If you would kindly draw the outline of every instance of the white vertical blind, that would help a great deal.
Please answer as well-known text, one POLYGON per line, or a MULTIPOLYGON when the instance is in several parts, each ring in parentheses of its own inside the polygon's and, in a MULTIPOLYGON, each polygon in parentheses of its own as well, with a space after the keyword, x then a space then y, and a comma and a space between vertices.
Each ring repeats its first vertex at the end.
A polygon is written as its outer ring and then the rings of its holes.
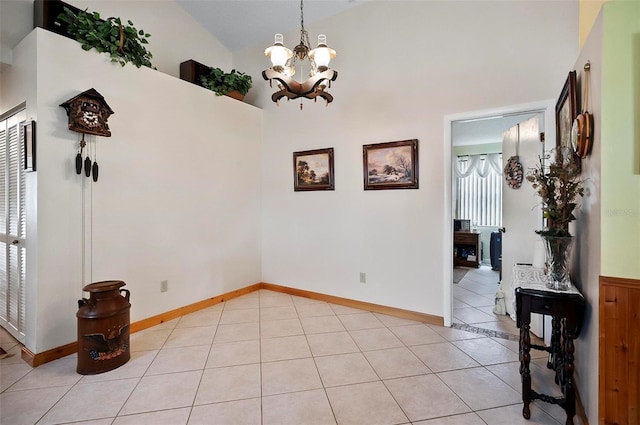
POLYGON ((456 218, 467 219, 477 226, 491 226, 500 227, 502 223, 502 186, 501 155, 496 153, 491 155, 471 155, 457 158, 455 166, 456 178, 456 209, 455 214, 456 218))
POLYGON ((25 245, 26 230, 25 195, 26 188, 24 162, 24 143, 23 145, 25 113, 23 111, 0 122, 0 233, 2 237, 0 241, 0 285, 0 322, 10 332, 19 339, 24 338, 25 306, 25 300, 24 287, 26 278, 25 267, 26 258, 25 245))
POLYGON ((8 309, 7 299, 8 301, 7 268, 6 254, 7 250, 6 239, 7 215, 6 182, 7 144, 7 121, 1 121, 0 124, 0 233, 2 233, 2 238, 0 238, 0 320, 6 321, 8 309))

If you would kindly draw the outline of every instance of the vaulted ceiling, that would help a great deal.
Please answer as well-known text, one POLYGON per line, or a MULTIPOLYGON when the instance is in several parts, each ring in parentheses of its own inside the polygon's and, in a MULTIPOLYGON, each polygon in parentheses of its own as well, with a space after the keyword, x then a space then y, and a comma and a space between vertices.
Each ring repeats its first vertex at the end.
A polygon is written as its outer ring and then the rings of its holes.
MULTIPOLYGON (((300 0, 177 0, 177 2, 228 49, 233 52, 247 47, 266 42, 265 48, 272 39, 275 33, 286 33, 300 28, 300 0)), ((365 0, 305 0, 304 5, 304 19, 305 25, 335 15, 348 9, 363 4, 365 0)), ((285 44, 294 46, 298 40, 285 40, 285 44)))

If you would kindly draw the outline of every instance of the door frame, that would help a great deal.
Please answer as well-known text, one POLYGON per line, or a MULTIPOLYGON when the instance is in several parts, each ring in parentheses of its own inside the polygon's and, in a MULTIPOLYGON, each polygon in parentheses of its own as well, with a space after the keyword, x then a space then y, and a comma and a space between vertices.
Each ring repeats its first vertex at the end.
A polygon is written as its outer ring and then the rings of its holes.
POLYGON ((514 105, 491 109, 472 111, 446 115, 444 119, 444 138, 445 142, 444 153, 444 188, 445 210, 443 227, 444 231, 443 242, 443 267, 444 271, 443 288, 443 312, 444 326, 450 327, 452 323, 453 303, 453 287, 452 283, 453 275, 453 230, 452 225, 453 209, 452 184, 453 175, 452 162, 452 145, 451 128, 454 121, 488 118, 501 115, 525 114, 539 112, 544 113, 545 150, 551 141, 555 147, 555 99, 514 105))
MULTIPOLYGON (((4 113, 0 114, 0 122, 8 120, 17 115, 18 142, 18 175, 20 175, 20 169, 23 169, 22 174, 25 186, 25 192, 20 195, 24 197, 24 208, 25 219, 27 221, 29 205, 28 207, 29 199, 27 195, 28 178, 28 174, 24 168, 24 151, 23 140, 20 134, 24 131, 23 127, 24 123, 28 121, 27 114, 26 103, 23 102, 4 113), (18 116, 21 113, 22 117, 18 116)), ((26 342, 27 324, 26 300, 27 283, 26 276, 20 288, 22 293, 18 298, 18 303, 24 306, 24 310, 22 314, 24 318, 24 322, 16 324, 10 321, 10 315, 8 314, 6 320, 2 320, 2 327, 18 341, 22 344, 26 342)), ((10 239, 14 239, 14 243, 19 241, 18 247, 25 248, 24 261, 28 264, 27 257, 28 253, 27 244, 27 236, 26 231, 24 236, 17 235, 11 235, 8 231, 9 214, 5 210, 7 222, 2 224, 5 238, 4 242, 8 251, 10 239)), ((9 262, 6 252, 4 252, 1 261, 6 261, 7 264, 6 273, 10 274, 9 262)), ((10 303, 10 295, 9 298, 0 300, 0 302, 10 303)), ((7 166, 9 162, 9 152, 7 149, 6 156, 7 166)), ((4 181, 8 188, 9 181, 4 181)), ((9 146, 8 139, 5 146, 9 146)), ((9 276, 6 276, 7 282, 9 281, 9 276)), ((27 223, 27 232, 30 227, 27 223)), ((6 206, 8 209, 9 205, 7 202, 6 206)))

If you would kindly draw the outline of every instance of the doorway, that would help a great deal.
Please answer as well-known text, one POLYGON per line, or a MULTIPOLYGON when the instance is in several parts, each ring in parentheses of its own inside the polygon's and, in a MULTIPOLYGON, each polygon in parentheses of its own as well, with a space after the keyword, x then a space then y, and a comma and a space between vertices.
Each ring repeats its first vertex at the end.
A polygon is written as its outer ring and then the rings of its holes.
MULTIPOLYGON (((541 123, 540 132, 546 133, 546 140, 555 140, 555 130, 553 126, 554 118, 555 102, 551 100, 495 109, 458 114, 445 117, 445 190, 446 202, 450 206, 445 213, 446 225, 445 229, 451 229, 451 231, 446 231, 444 245, 445 249, 444 280, 444 318, 445 326, 451 326, 454 322, 453 310, 454 306, 453 283, 454 257, 448 254, 454 252, 453 235, 453 219, 456 206, 454 202, 453 189, 454 163, 453 159, 458 157, 454 154, 454 125, 475 123, 469 127, 479 127, 483 123, 491 123, 490 127, 500 128, 498 136, 494 136, 494 141, 501 144, 503 135, 511 126, 532 116, 538 116, 541 123)), ((496 280, 490 274, 485 274, 485 283, 495 280, 495 288, 497 292, 499 277, 496 272, 496 280)), ((479 268, 481 272, 491 271, 490 265, 486 265, 479 268)), ((503 271, 510 270, 512 266, 503 264, 503 271)), ((485 243, 484 250, 490 249, 485 243)), ((489 294, 483 294, 494 299, 494 297, 489 294)))
POLYGON ((15 112, 11 112, 0 117, 0 325, 19 341, 24 344, 25 332, 25 291, 26 269, 26 184, 25 171, 26 159, 24 143, 26 115, 25 109, 15 112))

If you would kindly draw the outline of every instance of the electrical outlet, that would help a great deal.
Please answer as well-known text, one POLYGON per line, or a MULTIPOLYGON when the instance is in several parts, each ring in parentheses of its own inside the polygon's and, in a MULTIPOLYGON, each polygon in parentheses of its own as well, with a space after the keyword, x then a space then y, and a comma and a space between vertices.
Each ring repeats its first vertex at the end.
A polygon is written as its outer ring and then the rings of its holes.
POLYGON ((360 272, 360 283, 366 283, 366 273, 362 272, 360 272))
POLYGON ((160 283, 160 292, 167 292, 168 290, 168 280, 162 280, 160 283))

